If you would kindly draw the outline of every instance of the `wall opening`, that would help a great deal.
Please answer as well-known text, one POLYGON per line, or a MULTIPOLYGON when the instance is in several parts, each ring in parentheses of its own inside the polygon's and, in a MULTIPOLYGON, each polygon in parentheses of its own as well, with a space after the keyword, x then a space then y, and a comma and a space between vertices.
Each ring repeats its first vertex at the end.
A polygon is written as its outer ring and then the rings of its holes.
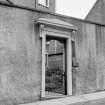
POLYGON ((46 97, 53 97, 62 96, 67 94, 67 77, 66 62, 66 41, 65 39, 50 37, 46 37, 46 61, 45 65, 46 70, 45 73, 46 71, 45 75, 46 73, 45 80, 45 91, 46 91, 45 93, 46 97))

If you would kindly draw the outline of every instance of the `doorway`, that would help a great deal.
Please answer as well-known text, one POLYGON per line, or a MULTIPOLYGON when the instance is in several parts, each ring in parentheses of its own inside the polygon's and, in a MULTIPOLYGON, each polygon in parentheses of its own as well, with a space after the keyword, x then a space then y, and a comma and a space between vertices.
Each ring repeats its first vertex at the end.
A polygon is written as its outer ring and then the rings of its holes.
POLYGON ((54 98, 60 95, 60 97, 66 95, 72 95, 72 52, 71 41, 71 37, 64 34, 60 34, 52 32, 45 32, 43 33, 42 42, 42 82, 41 97, 45 98, 46 96, 50 97, 50 96, 54 98), (55 46, 57 47, 54 47, 55 46), (52 82, 53 81, 55 82, 52 82), (51 86, 52 85, 54 86, 51 86), (49 94, 50 93, 52 94, 49 94))
MULTIPOLYGON (((42 44, 41 42, 42 47, 41 45, 42 51, 41 49, 42 56, 42 60, 41 58, 42 63, 41 70, 42 70, 41 75, 41 89, 40 94, 41 92, 41 96, 43 99, 46 95, 46 90, 48 89, 46 85, 47 85, 46 80, 46 74, 47 76, 46 72, 48 71, 49 73, 49 71, 45 69, 48 68, 49 64, 49 56, 50 56, 48 52, 46 52, 47 49, 46 48, 48 44, 49 46, 49 39, 57 41, 61 43, 63 41, 66 43, 63 43, 64 47, 65 50, 63 54, 65 58, 63 61, 64 66, 61 68, 66 68, 61 71, 59 69, 54 71, 58 71, 61 77, 61 74, 65 75, 66 73, 66 79, 65 76, 62 78, 65 78, 63 83, 61 80, 61 84, 65 86, 64 87, 62 86, 63 89, 61 89, 65 91, 60 94, 72 95, 72 48, 71 41, 72 43, 72 38, 76 36, 74 36, 75 34, 75 32, 77 29, 78 28, 73 25, 59 19, 57 19, 41 18, 37 20, 36 24, 39 28, 39 32, 38 32, 41 39, 42 44), (64 73, 61 72, 63 71, 64 73), (47 42, 47 45, 46 44, 47 42), (65 66, 67 67, 64 67, 65 66)), ((55 57, 53 56, 58 56, 53 54, 51 56, 53 55, 52 59, 53 58, 55 57)), ((61 55, 59 54, 58 54, 59 56, 61 55)), ((59 80, 58 78, 57 82, 59 80)), ((52 73, 52 70, 51 71, 52 73)), ((59 78, 59 75, 58 76, 59 78)))
POLYGON ((52 97, 56 96, 54 97, 60 96, 67 95, 67 73, 66 66, 67 68, 66 61, 66 39, 52 37, 48 37, 47 35, 46 40, 46 57, 45 70, 46 68, 45 73, 45 96, 48 97, 52 97))

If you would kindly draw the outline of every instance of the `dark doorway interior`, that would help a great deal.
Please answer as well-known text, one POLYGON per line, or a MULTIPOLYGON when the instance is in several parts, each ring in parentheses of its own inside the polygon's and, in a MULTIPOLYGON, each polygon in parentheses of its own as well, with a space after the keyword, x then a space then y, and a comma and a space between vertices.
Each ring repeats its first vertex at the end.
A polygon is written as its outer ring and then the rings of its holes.
POLYGON ((49 37, 47 37, 46 42, 46 80, 45 85, 46 95, 50 95, 50 96, 54 95, 55 96, 62 95, 66 95, 67 91, 66 86, 67 88, 66 83, 66 65, 65 67, 66 63, 66 40, 57 38, 49 37))

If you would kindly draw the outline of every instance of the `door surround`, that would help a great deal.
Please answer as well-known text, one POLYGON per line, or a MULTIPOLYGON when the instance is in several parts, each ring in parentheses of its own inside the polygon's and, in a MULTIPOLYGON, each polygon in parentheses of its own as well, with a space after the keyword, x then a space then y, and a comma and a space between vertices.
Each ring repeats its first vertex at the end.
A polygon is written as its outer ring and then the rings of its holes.
POLYGON ((37 20, 36 23, 37 23, 39 27, 39 31, 38 31, 40 35, 40 36, 42 39, 42 77, 41 81, 42 79, 41 88, 41 97, 45 97, 45 65, 46 57, 45 59, 46 49, 46 37, 49 36, 60 38, 66 39, 66 50, 67 60, 66 58, 67 64, 67 68, 66 66, 67 70, 67 95, 72 95, 72 44, 71 46, 72 37, 74 34, 74 33, 77 29, 76 27, 70 24, 60 20, 56 19, 41 18, 37 20))

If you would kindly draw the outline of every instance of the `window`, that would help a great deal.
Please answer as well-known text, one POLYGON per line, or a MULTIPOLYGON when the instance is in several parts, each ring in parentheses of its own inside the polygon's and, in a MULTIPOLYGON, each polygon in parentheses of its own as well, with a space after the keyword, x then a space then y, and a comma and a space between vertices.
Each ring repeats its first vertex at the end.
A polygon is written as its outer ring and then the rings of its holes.
POLYGON ((38 3, 44 6, 49 7, 49 0, 38 0, 38 3))

